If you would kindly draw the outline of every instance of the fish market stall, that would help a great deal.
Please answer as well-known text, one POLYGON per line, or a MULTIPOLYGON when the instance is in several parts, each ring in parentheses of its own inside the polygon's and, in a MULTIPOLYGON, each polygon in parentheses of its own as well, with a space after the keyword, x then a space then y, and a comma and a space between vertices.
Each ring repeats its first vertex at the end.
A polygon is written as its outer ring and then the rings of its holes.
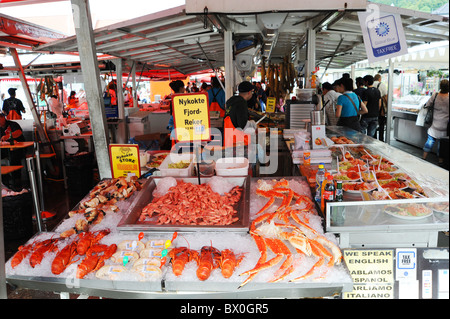
POLYGON ((305 178, 260 179, 245 177, 217 177, 204 180, 199 186, 196 178, 178 178, 173 185, 173 177, 150 178, 146 180, 122 179, 100 182, 52 232, 36 234, 6 264, 7 283, 25 288, 117 298, 230 298, 269 298, 330 297, 352 290, 352 281, 333 234, 323 234, 323 220, 311 205, 311 194, 305 178), (226 208, 219 211, 230 215, 229 226, 219 226, 223 219, 196 218, 192 224, 181 226, 182 216, 177 219, 161 219, 165 210, 157 204, 163 199, 169 205, 193 205, 184 201, 177 187, 184 191, 214 191, 219 193, 212 199, 230 201, 226 208), (138 225, 137 231, 132 230, 133 223, 138 225), (150 204, 151 212, 143 210, 150 204), (233 222, 240 226, 233 228, 233 222))

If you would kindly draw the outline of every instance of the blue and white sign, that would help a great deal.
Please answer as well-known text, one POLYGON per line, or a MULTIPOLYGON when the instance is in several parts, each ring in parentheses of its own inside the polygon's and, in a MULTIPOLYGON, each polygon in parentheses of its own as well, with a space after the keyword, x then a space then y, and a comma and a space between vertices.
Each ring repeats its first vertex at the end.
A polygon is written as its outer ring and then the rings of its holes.
POLYGON ((358 12, 358 16, 361 26, 364 42, 369 63, 381 61, 408 53, 407 46, 400 15, 391 13, 384 13, 377 10, 378 6, 370 4, 365 12, 358 12))
POLYGON ((396 280, 406 280, 408 281, 417 280, 417 248, 407 248, 403 249, 397 248, 396 251, 396 280))

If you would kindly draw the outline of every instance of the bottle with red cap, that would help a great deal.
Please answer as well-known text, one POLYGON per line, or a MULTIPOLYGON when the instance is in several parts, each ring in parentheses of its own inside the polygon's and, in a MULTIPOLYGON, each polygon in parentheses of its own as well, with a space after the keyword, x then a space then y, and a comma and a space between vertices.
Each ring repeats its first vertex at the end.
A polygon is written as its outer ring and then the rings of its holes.
POLYGON ((328 173, 325 186, 323 189, 322 197, 321 206, 322 211, 325 212, 327 202, 333 202, 335 197, 335 187, 333 177, 333 175, 329 174, 328 173))

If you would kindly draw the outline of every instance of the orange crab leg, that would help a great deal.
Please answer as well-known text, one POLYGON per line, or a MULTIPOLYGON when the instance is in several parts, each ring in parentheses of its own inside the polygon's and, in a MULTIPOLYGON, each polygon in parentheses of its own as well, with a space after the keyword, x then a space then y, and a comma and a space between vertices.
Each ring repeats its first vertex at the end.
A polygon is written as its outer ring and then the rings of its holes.
POLYGON ((284 253, 286 250, 290 252, 288 248, 281 242, 281 240, 269 238, 263 238, 268 248, 273 251, 276 255, 275 257, 261 264, 256 266, 252 269, 241 274, 242 275, 250 275, 254 273, 256 273, 262 270, 273 266, 280 262, 283 257, 284 257, 284 253), (283 247, 284 245, 285 249, 283 247))
POLYGON ((306 206, 300 210, 310 211, 308 210, 310 210, 314 207, 314 203, 312 201, 309 197, 303 195, 299 195, 298 198, 295 203, 297 205, 303 204, 303 202, 306 206))
POLYGON ((283 259, 284 255, 282 254, 277 254, 275 257, 259 265, 260 266, 256 265, 256 267, 252 269, 240 274, 240 276, 247 275, 255 274, 261 271, 262 270, 269 268, 277 264, 283 259))
POLYGON ((256 215, 258 215, 262 213, 268 209, 275 201, 276 197, 274 196, 269 199, 269 200, 263 207, 256 215))
POLYGON ((290 280, 290 282, 293 282, 306 279, 306 278, 311 276, 317 268, 321 267, 322 266, 324 262, 324 258, 322 257, 319 258, 319 259, 308 272, 301 276, 290 280))
POLYGON ((300 225, 311 231, 313 234, 318 235, 319 235, 316 230, 315 230, 306 224, 302 222, 299 218, 294 212, 295 211, 291 211, 290 215, 294 221, 298 223, 300 225))
POLYGON ((324 263, 324 258, 321 254, 321 250, 314 240, 310 241, 311 250, 313 254, 319 257, 319 259, 308 272, 301 276, 290 280, 291 282, 300 280, 304 280, 306 278, 311 276, 317 268, 321 267, 324 263))
POLYGON ((321 244, 318 242, 314 240, 310 240, 310 245, 315 247, 318 250, 327 258, 329 259, 329 261, 327 265, 329 267, 333 265, 334 263, 334 258, 332 254, 321 244))
POLYGON ((250 228, 250 232, 254 231, 256 227, 256 223, 257 224, 265 220, 273 215, 273 213, 267 213, 265 214, 264 214, 255 219, 251 224, 250 228))
POLYGON ((281 180, 277 182, 274 186, 274 188, 283 187, 289 187, 289 182, 285 179, 281 179, 281 180))
POLYGON ((277 271, 275 272, 274 277, 268 282, 276 282, 281 280, 284 278, 293 271, 294 267, 291 267, 293 262, 293 257, 291 252, 289 249, 281 240, 277 239, 266 239, 268 245, 274 253, 282 253, 282 254, 287 256, 286 260, 283 263, 277 271), (275 247, 271 248, 273 244, 275 247), (268 243, 271 242, 270 244, 268 243), (276 251, 273 250, 275 249, 276 251))
MULTIPOLYGON (((255 242, 261 254, 261 255, 255 266, 255 267, 258 266, 266 261, 267 255, 267 251, 266 244, 264 240, 261 236, 252 234, 253 235, 251 235, 255 242)), ((238 288, 238 289, 242 287, 252 280, 257 274, 258 273, 254 273, 248 277, 238 288)))

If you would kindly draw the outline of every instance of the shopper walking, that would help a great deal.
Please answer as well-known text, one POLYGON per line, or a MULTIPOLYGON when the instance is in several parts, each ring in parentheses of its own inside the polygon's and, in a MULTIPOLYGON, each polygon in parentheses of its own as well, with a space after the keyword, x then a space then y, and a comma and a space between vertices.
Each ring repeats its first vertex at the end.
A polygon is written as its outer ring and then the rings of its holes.
POLYGON ((364 133, 371 137, 376 138, 376 131, 378 127, 378 118, 380 113, 381 103, 381 97, 380 92, 377 88, 373 87, 374 77, 370 75, 366 75, 363 79, 365 86, 368 88, 362 92, 362 100, 368 109, 368 113, 362 115, 360 123, 364 133))
MULTIPOLYGON (((380 141, 384 141, 385 139, 384 133, 386 128, 387 116, 388 94, 387 88, 385 84, 381 82, 381 74, 376 74, 374 77, 374 82, 373 86, 379 90, 381 95, 381 101, 382 105, 379 116, 378 120, 379 124, 378 131, 378 138, 380 141)), ((386 133, 389 134, 389 132, 386 133)))
MULTIPOLYGON (((437 140, 438 144, 438 155, 439 153, 440 143, 440 139, 447 136, 447 128, 449 120, 449 81, 445 79, 440 82, 440 92, 433 94, 425 105, 425 107, 430 107, 434 102, 434 108, 432 126, 427 130, 428 137, 423 149, 423 159, 427 158, 428 154, 432 149, 437 140)), ((439 165, 443 165, 444 158, 439 157, 439 165)))

